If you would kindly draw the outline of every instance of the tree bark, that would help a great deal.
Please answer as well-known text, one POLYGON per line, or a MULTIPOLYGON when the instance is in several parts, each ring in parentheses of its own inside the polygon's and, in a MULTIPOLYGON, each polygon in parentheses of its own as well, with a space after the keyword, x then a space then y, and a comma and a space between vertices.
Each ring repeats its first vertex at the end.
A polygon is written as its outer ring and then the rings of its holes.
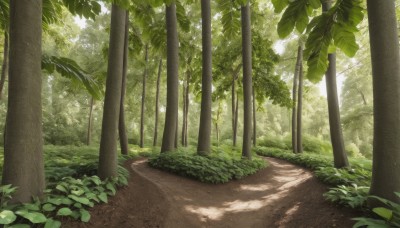
POLYGON ((239 100, 238 93, 236 93, 236 102, 235 119, 233 135, 233 146, 236 147, 237 143, 237 134, 238 124, 239 104, 239 100))
POLYGON ((200 124, 199 131, 197 152, 200 154, 209 154, 211 151, 211 138, 212 116, 212 55, 211 22, 211 7, 210 0, 201 0, 202 27, 202 92, 201 107, 200 124))
POLYGON ((302 139, 302 106, 303 88, 303 63, 301 63, 301 68, 299 74, 299 81, 298 98, 297 117, 297 153, 301 153, 303 152, 302 139))
POLYGON ((257 145, 257 141, 256 136, 257 138, 256 125, 257 127, 256 122, 256 103, 255 92, 253 88, 252 99, 253 97, 253 146, 255 147, 257 145))
MULTIPOLYGON (((235 95, 236 93, 236 79, 234 74, 232 74, 232 86, 231 90, 232 94, 231 106, 232 108, 231 113, 232 111, 232 131, 234 134, 235 128, 235 121, 236 105, 235 107, 236 101, 235 95)), ((232 145, 235 146, 235 144, 232 145)))
POLYGON ((145 49, 145 68, 143 73, 142 84, 142 94, 141 111, 141 115, 140 134, 140 141, 139 145, 142 149, 144 146, 144 112, 145 106, 146 88, 147 69, 148 61, 148 44, 146 44, 145 49))
POLYGON ((175 133, 174 148, 177 149, 178 147, 178 140, 179 142, 178 137, 178 132, 179 126, 178 128, 179 124, 178 116, 177 114, 176 121, 176 129, 175 133))
POLYGON ((2 100, 3 96, 4 85, 6 80, 8 68, 9 49, 9 36, 8 31, 5 31, 4 34, 4 46, 3 61, 1 70, 0 87, 0 100, 2 100))
POLYGON ((244 118, 243 122, 244 128, 243 133, 243 137, 242 156, 251 159, 251 147, 252 125, 252 54, 251 31, 251 24, 250 5, 248 0, 246 5, 241 7, 242 38, 242 47, 243 69, 243 80, 244 108, 243 106, 244 114, 244 118))
POLYGON ((185 146, 185 134, 186 116, 186 88, 187 83, 186 81, 183 85, 182 96, 183 100, 182 111, 182 119, 183 117, 182 123, 181 140, 182 147, 183 146, 185 146))
MULTIPOLYGON (((345 150, 342 131, 341 126, 339 106, 338 99, 336 79, 336 54, 328 54, 329 65, 326 74, 326 79, 327 95, 329 115, 330 133, 333 150, 334 164, 335 168, 343 168, 349 166, 347 155, 345 150)), ((327 1, 322 3, 323 11, 328 11, 331 7, 331 2, 327 1)))
POLYGON ((188 145, 188 119, 189 107, 190 85, 191 76, 191 72, 190 69, 187 73, 187 81, 186 94, 185 98, 186 98, 185 104, 186 102, 185 117, 185 147, 189 146, 188 145))
POLYGON ((101 179, 111 178, 117 176, 117 133, 120 109, 121 93, 123 69, 125 30, 125 24, 126 14, 125 10, 114 4, 113 3, 111 13, 111 21, 110 42, 108 58, 108 70, 106 84, 106 88, 104 106, 101 138, 98 174, 101 179))
POLYGON ((10 1, 10 51, 8 105, 6 121, 4 161, 2 185, 10 184, 18 188, 13 195, 12 203, 24 203, 31 202, 34 197, 42 197, 45 185, 43 154, 42 119, 41 87, 42 83, 41 65, 42 12, 42 0, 19 0, 17 1, 10 1))
POLYGON ((177 27, 176 6, 174 2, 167 6, 166 7, 167 47, 167 102, 165 120, 165 125, 163 135, 163 139, 162 143, 161 152, 173 151, 175 149, 175 145, 176 124, 178 115, 179 83, 178 73, 179 61, 179 55, 178 57, 179 49, 177 27))
POLYGON ((123 66, 123 73, 122 77, 121 94, 120 105, 119 126, 119 131, 120 145, 121 153, 125 155, 127 155, 129 150, 128 147, 128 140, 126 131, 125 116, 124 106, 125 102, 126 84, 128 67, 129 47, 129 11, 126 11, 125 31, 124 44, 123 66))
POLYGON ((399 199, 393 192, 400 192, 400 115, 400 88, 400 71, 399 42, 395 9, 395 1, 381 1, 367 0, 372 65, 373 85, 374 111, 374 132, 372 180, 370 194, 385 198, 395 202, 400 203, 399 199))
POLYGON ((158 135, 158 128, 159 110, 159 103, 160 85, 161 78, 162 64, 162 57, 160 57, 158 71, 157 84, 156 91, 156 95, 155 112, 155 123, 153 141, 153 146, 155 146, 157 145, 158 135))
POLYGON ((303 51, 301 46, 298 47, 297 58, 293 81, 293 89, 292 98, 293 102, 292 111, 292 147, 293 153, 298 153, 298 149, 297 140, 298 136, 297 135, 297 89, 297 83, 301 68, 302 61, 303 55, 303 51))
POLYGON ((90 108, 88 120, 87 137, 86 145, 87 143, 88 147, 91 143, 92 133, 92 127, 93 115, 94 101, 93 97, 91 97, 90 102, 90 104, 89 108, 90 108))

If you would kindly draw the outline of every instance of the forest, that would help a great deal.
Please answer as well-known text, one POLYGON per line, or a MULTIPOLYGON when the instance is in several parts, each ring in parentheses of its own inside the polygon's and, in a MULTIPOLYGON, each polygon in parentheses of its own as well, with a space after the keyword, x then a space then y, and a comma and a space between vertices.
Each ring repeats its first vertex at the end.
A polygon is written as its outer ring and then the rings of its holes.
POLYGON ((0 226, 8 228, 43 227, 47 228, 68 227, 380 227, 400 227, 400 1, 393 0, 146 0, 0 0, 0 59, 1 63, 0 88, 0 180, 0 226))

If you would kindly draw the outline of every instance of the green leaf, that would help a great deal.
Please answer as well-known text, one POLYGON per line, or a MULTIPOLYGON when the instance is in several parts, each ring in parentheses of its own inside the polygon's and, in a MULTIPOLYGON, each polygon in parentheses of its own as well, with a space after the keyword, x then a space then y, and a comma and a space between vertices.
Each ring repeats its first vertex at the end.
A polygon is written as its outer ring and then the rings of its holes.
POLYGON ((272 0, 272 4, 273 4, 275 9, 275 13, 279 13, 282 12, 283 9, 288 5, 289 1, 290 0, 272 0))
POLYGON ((13 211, 8 210, 4 210, 0 212, 0 224, 7 225, 5 224, 9 224, 15 221, 17 217, 14 213, 13 211))
POLYGON ((72 212, 70 208, 64 207, 65 208, 60 208, 57 213, 58 216, 68 216, 72 214, 72 212))
POLYGON ((83 222, 87 222, 89 221, 91 216, 89 212, 87 210, 83 209, 80 210, 81 216, 81 221, 83 222))
POLYGON ((393 215, 393 211, 386 208, 380 207, 376 207, 378 208, 374 208, 372 211, 381 217, 388 221, 392 219, 393 215))
POLYGON ((80 197, 73 195, 68 195, 68 197, 75 201, 85 205, 91 205, 91 203, 89 199, 84 197, 80 197))
POLYGON ((49 218, 45 224, 44 228, 57 228, 61 227, 61 222, 56 220, 54 220, 51 218, 49 218))
POLYGON ((10 228, 30 228, 31 226, 27 224, 14 224, 14 225, 7 227, 10 228))
POLYGON ((41 213, 37 212, 30 212, 26 210, 19 210, 14 213, 21 216, 29 220, 30 222, 35 223, 43 223, 47 221, 47 219, 45 215, 41 213))
POLYGON ((32 204, 23 204, 23 208, 30 211, 40 211, 40 209, 39 205, 31 203, 32 204))
POLYGON ((57 208, 55 206, 49 203, 47 203, 43 205, 42 208, 44 211, 49 212, 53 211, 57 208))
POLYGON ((112 192, 112 195, 115 195, 116 191, 115 186, 111 183, 110 182, 106 184, 106 188, 112 192))
POLYGON ((56 189, 62 192, 67 193, 68 193, 68 191, 64 186, 59 184, 59 185, 56 186, 56 189))
POLYGON ((108 203, 108 197, 106 193, 102 192, 98 195, 98 197, 102 202, 107 203, 108 203))

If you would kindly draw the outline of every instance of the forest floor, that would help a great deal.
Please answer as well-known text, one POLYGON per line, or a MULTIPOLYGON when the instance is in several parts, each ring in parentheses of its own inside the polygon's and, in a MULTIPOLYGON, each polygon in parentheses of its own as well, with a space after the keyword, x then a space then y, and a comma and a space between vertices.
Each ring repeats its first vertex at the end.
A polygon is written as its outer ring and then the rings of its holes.
POLYGON ((319 182, 309 171, 281 160, 268 157, 269 166, 255 174, 246 178, 224 184, 215 185, 203 183, 151 168, 147 164, 145 159, 137 160, 130 163, 131 175, 129 186, 118 191, 116 196, 110 199, 108 204, 99 205, 91 209, 92 218, 89 223, 68 222, 65 227, 136 227, 140 228, 149 227, 169 227, 173 228, 212 227, 258 227, 262 228, 277 227, 299 228, 326 227, 351 227, 354 222, 350 219, 361 215, 349 209, 336 206, 324 200, 323 193, 327 191, 327 187, 319 182))

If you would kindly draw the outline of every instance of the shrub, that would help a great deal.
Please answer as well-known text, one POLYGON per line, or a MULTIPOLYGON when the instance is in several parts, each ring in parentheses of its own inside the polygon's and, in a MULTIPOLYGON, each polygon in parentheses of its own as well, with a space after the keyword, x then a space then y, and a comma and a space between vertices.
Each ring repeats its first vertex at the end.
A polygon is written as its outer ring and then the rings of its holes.
POLYGON ((291 144, 287 145, 283 139, 281 138, 269 136, 266 136, 260 139, 259 138, 258 145, 261 146, 266 147, 277 148, 285 150, 287 150, 291 149, 291 144))
POLYGON ((304 136, 303 139, 303 150, 309 152, 320 154, 328 154, 332 153, 332 150, 331 143, 327 141, 314 137, 310 136, 304 136))
POLYGON ((369 187, 363 186, 358 186, 355 184, 353 184, 349 186, 341 185, 337 187, 331 188, 330 189, 330 190, 324 194, 324 197, 328 200, 332 202, 353 208, 361 208, 365 206, 369 191, 369 187))
POLYGON ((203 182, 212 183, 224 183, 234 179, 239 179, 249 175, 253 174, 259 170, 266 167, 266 164, 264 160, 256 157, 251 160, 243 159, 238 159, 228 154, 230 153, 213 153, 207 156, 202 156, 192 152, 181 152, 171 152, 163 153, 155 157, 149 158, 149 165, 156 168, 174 173, 183 176, 195 179, 203 182))

